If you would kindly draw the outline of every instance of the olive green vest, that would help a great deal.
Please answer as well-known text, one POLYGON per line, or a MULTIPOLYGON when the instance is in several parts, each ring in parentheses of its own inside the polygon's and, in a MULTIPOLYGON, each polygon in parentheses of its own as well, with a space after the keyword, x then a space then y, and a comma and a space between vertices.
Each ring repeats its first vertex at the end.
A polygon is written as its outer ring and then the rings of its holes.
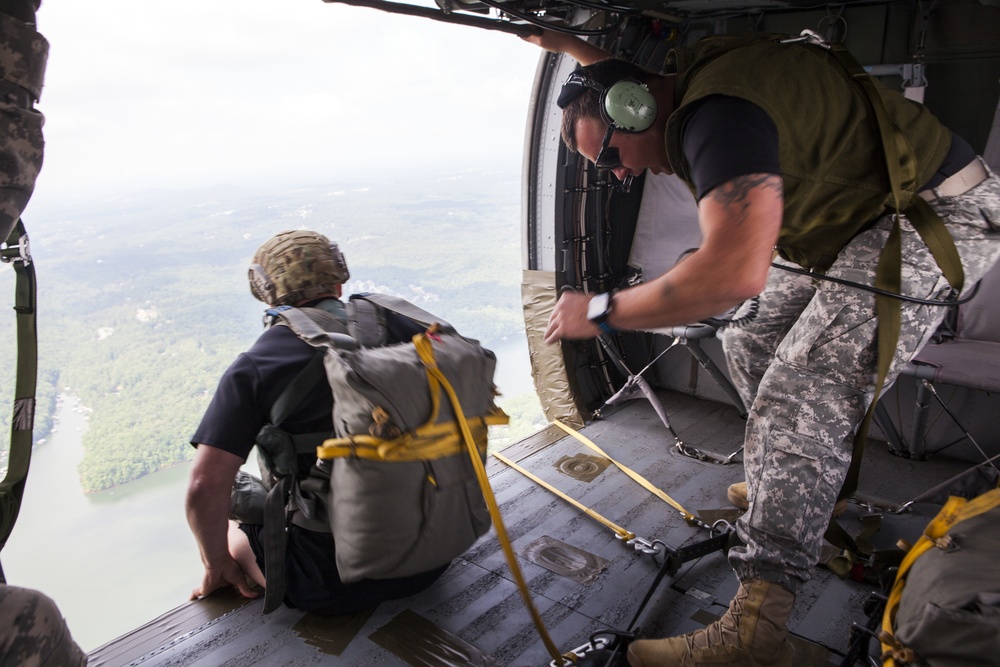
MULTIPOLYGON (((779 43, 778 36, 712 37, 671 53, 670 62, 677 70, 675 97, 680 103, 668 120, 665 141, 668 158, 676 174, 693 187, 690 168, 682 154, 679 135, 691 103, 715 93, 738 97, 760 106, 777 126, 784 193, 784 217, 777 248, 781 256, 806 268, 826 271, 849 240, 894 208, 882 140, 865 92, 846 75, 829 51, 814 45, 779 43)), ((917 190, 933 176, 948 152, 952 135, 924 106, 905 99, 899 92, 876 87, 895 126, 902 173, 900 210, 907 210, 917 190)))

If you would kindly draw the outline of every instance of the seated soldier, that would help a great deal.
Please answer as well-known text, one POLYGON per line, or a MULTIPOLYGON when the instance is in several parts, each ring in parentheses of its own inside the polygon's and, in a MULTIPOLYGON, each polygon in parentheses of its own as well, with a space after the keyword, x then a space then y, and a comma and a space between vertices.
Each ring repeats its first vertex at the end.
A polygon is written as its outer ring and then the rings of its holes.
MULTIPOLYGON (((262 427, 269 423, 275 401, 317 352, 285 325, 268 328, 250 349, 239 356, 222 377, 217 390, 191 442, 197 448, 186 501, 187 518, 198 543, 205 568, 203 582, 192 592, 193 599, 230 584, 247 597, 257 597, 247 580, 265 587, 265 531, 260 519, 231 522, 231 495, 236 477, 249 454, 262 427)), ((448 566, 407 577, 343 583, 338 574, 333 536, 328 532, 316 532, 292 523, 288 528, 285 558, 285 605, 320 614, 345 614, 372 607, 385 600, 410 596, 430 586, 448 566)), ((346 324, 346 311, 339 298, 349 272, 339 247, 317 232, 291 231, 276 235, 257 250, 250 270, 251 292, 269 306, 317 307, 346 324)), ((279 426, 290 434, 333 433, 332 414, 333 397, 326 381, 320 382, 279 426)), ((299 474, 305 474, 316 461, 316 456, 299 455, 299 474)))

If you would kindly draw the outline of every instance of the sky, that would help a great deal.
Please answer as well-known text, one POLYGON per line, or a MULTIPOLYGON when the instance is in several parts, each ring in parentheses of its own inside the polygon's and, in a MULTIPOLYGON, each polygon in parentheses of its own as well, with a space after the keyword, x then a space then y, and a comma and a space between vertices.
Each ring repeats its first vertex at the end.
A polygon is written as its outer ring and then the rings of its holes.
POLYGON ((36 188, 35 199, 158 188, 184 188, 219 184, 335 181, 401 167, 436 170, 500 163, 520 167, 530 93, 541 51, 513 35, 315 0, 100 0, 44 0, 38 15, 39 31, 50 41, 50 55, 39 110, 45 114, 46 159, 36 188))

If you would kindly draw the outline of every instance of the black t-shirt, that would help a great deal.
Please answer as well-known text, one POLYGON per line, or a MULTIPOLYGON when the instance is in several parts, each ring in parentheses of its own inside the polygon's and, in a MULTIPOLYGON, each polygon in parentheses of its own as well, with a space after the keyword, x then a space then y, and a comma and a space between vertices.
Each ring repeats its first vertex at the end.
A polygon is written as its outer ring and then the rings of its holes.
MULTIPOLYGON (((203 444, 219 448, 246 459, 262 426, 270 422, 271 408, 285 388, 318 351, 303 341, 287 326, 274 326, 263 333, 249 350, 238 357, 222 376, 215 394, 191 441, 193 445, 203 444)), ((399 578, 342 583, 337 573, 334 542, 331 533, 309 531, 296 525, 290 525, 285 568, 286 588, 284 602, 291 607, 322 614, 352 613, 390 599, 412 595, 431 585, 447 568, 448 563, 425 573, 399 578)), ((328 383, 321 381, 281 426, 290 433, 332 432, 332 394, 328 383)), ((264 529, 260 525, 242 524, 241 528, 247 536, 259 567, 266 573, 264 554, 264 529)))
MULTIPOLYGON (((698 200, 716 187, 737 177, 757 173, 781 174, 778 131, 768 114, 758 106, 741 98, 722 95, 711 95, 693 104, 684 121, 681 132, 682 151, 690 166, 698 200)), ((966 141, 953 133, 951 147, 938 172, 921 190, 936 186, 947 177, 957 172, 976 158, 976 153, 966 141)))
MULTIPOLYGON (((270 421, 271 408, 286 387, 318 351, 303 341, 287 326, 274 326, 263 333, 249 350, 238 357, 224 374, 200 424, 191 439, 193 445, 206 444, 229 452, 241 458, 246 459, 261 428, 270 421)), ((321 381, 281 426, 290 433, 332 432, 332 395, 328 384, 321 381)))

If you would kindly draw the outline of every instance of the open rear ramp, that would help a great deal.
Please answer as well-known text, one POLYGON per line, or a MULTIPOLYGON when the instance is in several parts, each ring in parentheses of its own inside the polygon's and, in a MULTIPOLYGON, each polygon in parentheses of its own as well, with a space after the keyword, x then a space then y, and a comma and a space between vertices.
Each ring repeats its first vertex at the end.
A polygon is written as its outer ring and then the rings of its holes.
MULTIPOLYGON (((228 590, 182 606, 91 653, 90 666, 247 665, 304 665, 311 664, 440 666, 467 665, 523 666, 548 665, 550 659, 522 602, 493 530, 489 531, 428 590, 412 598, 384 603, 374 610, 350 616, 321 617, 285 608, 264 616, 261 599, 246 602, 228 590)), ((493 458, 488 467, 492 485, 534 601, 556 645, 564 652, 587 643, 593 633, 631 628, 638 607, 660 570, 657 561, 619 540, 610 529, 493 458)), ((688 550, 712 536, 708 529, 690 526, 676 510, 627 477, 621 470, 554 426, 504 450, 504 455, 601 515, 651 542, 659 539, 672 551, 688 550)), ((635 399, 580 431, 617 461, 631 467, 707 523, 734 514, 725 499, 726 486, 742 478, 742 465, 716 465, 681 455, 649 402, 635 399)), ((681 564, 674 575, 666 575, 637 622, 644 636, 664 636, 696 629, 722 615, 738 584, 722 552, 715 550, 681 564)), ((797 600, 791 624, 803 665, 840 664, 849 642, 851 623, 865 621, 863 602, 877 585, 840 579, 828 569, 817 566, 814 576, 797 600)), ((861 491, 899 506, 968 465, 941 458, 920 462, 890 456, 883 443, 872 443, 867 452, 861 491)), ((742 444, 743 420, 731 406, 670 392, 659 392, 673 427, 687 444, 725 455, 742 444)), ((901 536, 913 540, 938 507, 916 503, 902 515, 884 514, 872 542, 878 548, 888 548, 901 536)), ((860 518, 872 512, 854 503, 840 521, 849 534, 858 535, 863 529, 860 518)))

